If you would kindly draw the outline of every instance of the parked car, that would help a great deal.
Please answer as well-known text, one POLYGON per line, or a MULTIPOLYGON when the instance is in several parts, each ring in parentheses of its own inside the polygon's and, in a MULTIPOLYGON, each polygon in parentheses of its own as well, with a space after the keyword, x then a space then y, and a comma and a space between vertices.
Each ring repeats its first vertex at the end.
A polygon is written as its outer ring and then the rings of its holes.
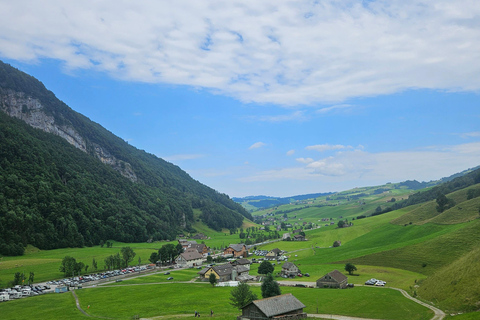
POLYGON ((164 275, 169 275, 171 273, 167 271, 167 272, 164 273, 164 275))
POLYGON ((168 277, 167 280, 173 280, 173 277, 168 277))

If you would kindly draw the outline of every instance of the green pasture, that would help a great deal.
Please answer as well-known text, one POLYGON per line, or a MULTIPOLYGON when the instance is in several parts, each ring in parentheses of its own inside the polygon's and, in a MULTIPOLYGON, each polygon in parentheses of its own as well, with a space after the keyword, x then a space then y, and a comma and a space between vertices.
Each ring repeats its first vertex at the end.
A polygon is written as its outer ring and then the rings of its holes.
MULTIPOLYGON (((182 315, 193 315, 195 310, 207 317, 212 309, 217 319, 233 319, 241 312, 229 305, 230 287, 213 287, 203 284, 195 284, 171 283, 169 284, 122 286, 76 290, 82 308, 93 317, 104 317, 114 319, 130 319, 136 315, 143 318, 162 316, 169 319, 182 315)), ((305 313, 328 313, 380 319, 410 319, 415 320, 430 319, 432 315, 430 310, 403 297, 400 292, 384 288, 369 288, 359 287, 347 290, 331 289, 318 289, 287 287, 281 287, 282 293, 292 293, 306 305, 305 313)), ((0 304, 0 313, 4 319, 82 319, 86 318, 75 308, 74 301, 71 292, 62 294, 52 294, 9 302, 0 304)), ((260 288, 251 286, 253 291, 260 297, 260 288)))
POLYGON ((130 265, 137 265, 140 257, 142 264, 148 263, 148 259, 150 254, 166 243, 132 243, 130 244, 117 242, 113 242, 113 247, 111 248, 97 246, 80 248, 68 248, 49 250, 41 250, 31 247, 27 249, 25 255, 12 257, 2 257, 0 264, 0 277, 1 281, 0 286, 6 287, 9 281, 13 280, 15 272, 23 272, 28 276, 29 272, 34 272, 35 276, 35 282, 40 282, 55 279, 59 279, 65 276, 59 269, 62 259, 66 256, 74 257, 78 262, 82 262, 86 265, 89 265, 88 273, 95 272, 91 266, 94 257, 98 264, 98 271, 104 270, 104 259, 108 256, 120 252, 122 247, 129 246, 133 248, 136 254, 130 265))
POLYGON ((157 283, 171 282, 184 281, 189 281, 199 276, 198 275, 199 269, 192 268, 190 269, 183 269, 179 270, 171 269, 167 269, 160 272, 156 272, 155 274, 150 274, 129 279, 125 279, 121 282, 117 282, 108 284, 109 285, 121 286, 126 285, 136 284, 157 283), (173 276, 173 280, 168 280, 166 279, 173 276), (170 272, 171 274, 165 275, 166 272, 170 272))

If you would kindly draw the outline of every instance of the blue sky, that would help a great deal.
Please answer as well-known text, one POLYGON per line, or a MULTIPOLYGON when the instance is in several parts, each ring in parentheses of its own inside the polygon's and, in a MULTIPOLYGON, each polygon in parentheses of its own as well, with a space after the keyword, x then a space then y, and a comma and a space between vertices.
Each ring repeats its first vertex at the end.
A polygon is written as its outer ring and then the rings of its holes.
POLYGON ((349 188, 415 179, 422 181, 438 179, 480 164, 480 8, 475 1, 261 1, 224 2, 216 1, 140 1, 133 3, 114 1, 4 1, 0 0, 0 59, 36 77, 71 107, 135 146, 178 165, 199 181, 231 196, 263 195, 278 196, 345 190, 349 188))

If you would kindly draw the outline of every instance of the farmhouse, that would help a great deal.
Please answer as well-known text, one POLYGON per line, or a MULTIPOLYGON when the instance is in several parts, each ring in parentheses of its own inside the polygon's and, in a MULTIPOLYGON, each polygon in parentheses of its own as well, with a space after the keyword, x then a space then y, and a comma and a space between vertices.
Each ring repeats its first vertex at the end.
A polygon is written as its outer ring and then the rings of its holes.
POLYGON ((234 266, 228 263, 226 264, 213 266, 204 268, 204 269, 198 272, 202 280, 207 281, 212 273, 213 273, 219 282, 229 281, 233 280, 237 280, 238 277, 243 276, 244 279, 248 274, 250 269, 245 266, 240 265, 238 266, 234 266))
POLYGON ((253 301, 242 308, 242 315, 236 318, 239 320, 250 319, 254 320, 261 319, 285 319, 294 320, 307 318, 307 314, 302 311, 306 306, 290 293, 253 301))
POLYGON ((250 269, 251 262, 247 259, 243 258, 235 260, 231 264, 234 266, 243 266, 249 269, 250 269))
POLYGON ((204 244, 191 244, 189 248, 194 249, 199 253, 203 255, 207 254, 209 252, 209 248, 204 244))
POLYGON ((245 245, 246 244, 230 244, 224 251, 224 255, 233 255, 233 257, 246 257, 248 256, 247 249, 245 245))
POLYGON ((321 278, 316 281, 316 286, 319 288, 346 288, 347 286, 348 278, 338 270, 333 270, 321 278))
POLYGON ((294 263, 290 262, 285 262, 282 266, 281 275, 289 277, 290 276, 296 276, 300 271, 299 269, 294 263))
POLYGON ((280 249, 276 248, 271 250, 266 254, 267 259, 268 258, 276 258, 280 255, 282 251, 280 249))
POLYGON ((305 236, 301 235, 295 235, 294 237, 294 241, 303 241, 307 240, 305 238, 305 236))
POLYGON ((191 267, 202 264, 202 260, 203 256, 195 250, 194 249, 190 249, 185 252, 180 254, 175 260, 176 264, 180 266, 181 267, 191 267))

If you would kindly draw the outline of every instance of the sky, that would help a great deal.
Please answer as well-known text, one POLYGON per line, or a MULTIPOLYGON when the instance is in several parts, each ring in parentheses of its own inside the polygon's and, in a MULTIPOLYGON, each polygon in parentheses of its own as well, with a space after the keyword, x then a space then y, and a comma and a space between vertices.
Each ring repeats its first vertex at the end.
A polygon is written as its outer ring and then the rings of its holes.
POLYGON ((176 164, 197 180, 232 197, 263 195, 283 197, 311 193, 339 191, 408 180, 431 181, 480 165, 480 7, 477 0, 299 1, 166 1, 154 0, 122 1, 0 0, 0 59, 37 78, 62 101, 136 147, 176 164))

